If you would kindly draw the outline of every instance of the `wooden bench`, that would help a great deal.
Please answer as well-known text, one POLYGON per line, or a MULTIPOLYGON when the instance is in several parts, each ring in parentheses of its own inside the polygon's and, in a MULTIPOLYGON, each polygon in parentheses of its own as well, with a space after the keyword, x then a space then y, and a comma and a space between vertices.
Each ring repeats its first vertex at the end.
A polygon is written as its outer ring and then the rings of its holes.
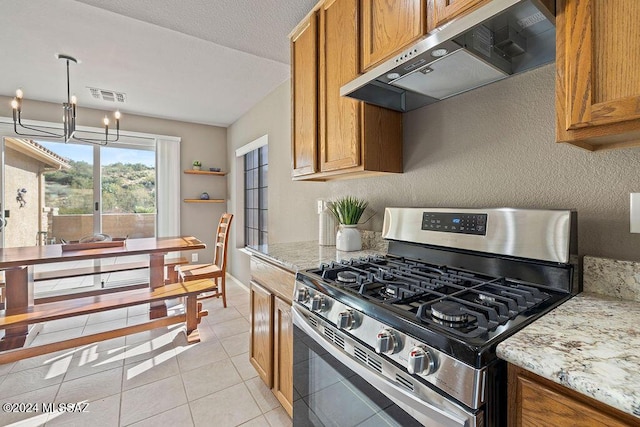
MULTIPOLYGON (((85 267, 51 271, 39 272, 34 273, 34 282, 65 279, 93 275, 104 274, 127 271, 141 270, 149 267, 149 261, 139 261, 135 262, 85 267)), ((165 281, 166 284, 174 283, 178 282, 178 273, 174 267, 190 263, 185 257, 165 258, 165 265, 167 277, 165 281)), ((86 292, 73 294, 69 296, 65 295, 54 296, 37 299, 36 302, 47 302, 82 296, 89 296, 101 293, 101 291, 90 291, 86 292)), ((6 284, 4 278, 4 273, 0 271, 0 309, 4 309, 4 288, 6 284)), ((118 292, 122 290, 128 290, 145 287, 147 285, 143 285, 124 286, 120 288, 112 288, 109 292, 118 292)))
MULTIPOLYGON (((206 310, 202 311, 202 304, 197 302, 197 295, 210 290, 215 286, 215 282, 209 279, 205 279, 189 282, 167 284, 153 290, 148 288, 138 289, 40 304, 36 304, 27 311, 19 312, 4 311, 4 316, 0 316, 0 329, 15 326, 21 326, 93 313, 182 297, 186 298, 184 314, 180 314, 154 319, 144 323, 39 346, 20 348, 6 351, 0 354, 0 364, 105 340, 183 322, 186 323, 187 337, 188 343, 195 343, 200 341, 197 326, 202 318, 208 314, 206 310)), ((3 344, 7 345, 11 343, 0 343, 0 350, 4 349, 3 344)))
MULTIPOLYGON (((57 271, 50 271, 34 273, 34 281, 54 280, 59 279, 71 278, 89 275, 103 274, 144 269, 149 267, 149 261, 137 261, 139 262, 124 263, 68 269, 57 271)), ((167 270, 167 278, 166 283, 174 283, 178 281, 178 276, 175 267, 179 265, 188 264, 188 260, 184 257, 170 258, 166 259, 164 264, 167 270)))

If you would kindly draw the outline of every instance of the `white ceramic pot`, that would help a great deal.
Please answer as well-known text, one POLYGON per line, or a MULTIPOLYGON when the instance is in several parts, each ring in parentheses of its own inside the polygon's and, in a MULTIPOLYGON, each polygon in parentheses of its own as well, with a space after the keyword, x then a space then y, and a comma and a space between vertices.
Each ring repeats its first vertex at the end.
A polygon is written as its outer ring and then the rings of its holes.
POLYGON ((357 225, 348 225, 340 224, 336 236, 336 249, 343 251, 358 251, 362 249, 362 245, 361 236, 359 230, 357 229, 357 225))

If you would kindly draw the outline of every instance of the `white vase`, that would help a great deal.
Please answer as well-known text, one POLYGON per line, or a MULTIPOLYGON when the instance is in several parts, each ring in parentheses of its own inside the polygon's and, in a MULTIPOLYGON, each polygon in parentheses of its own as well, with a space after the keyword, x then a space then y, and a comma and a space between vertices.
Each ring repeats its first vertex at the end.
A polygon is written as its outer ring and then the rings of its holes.
POLYGON ((361 236, 359 230, 357 229, 357 225, 350 225, 340 224, 336 236, 336 249, 343 251, 358 251, 362 249, 362 245, 361 236))

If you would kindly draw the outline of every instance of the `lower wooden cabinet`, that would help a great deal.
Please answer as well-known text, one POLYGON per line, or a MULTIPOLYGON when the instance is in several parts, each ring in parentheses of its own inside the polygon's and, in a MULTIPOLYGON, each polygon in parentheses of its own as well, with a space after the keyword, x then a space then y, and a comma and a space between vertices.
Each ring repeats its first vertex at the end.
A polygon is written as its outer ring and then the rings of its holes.
POLYGON ((293 374, 292 370, 293 360, 293 328, 291 310, 291 304, 275 296, 274 313, 274 371, 273 392, 290 416, 292 415, 293 389, 293 374))
POLYGON ((542 426, 567 427, 603 427, 636 426, 640 425, 640 419, 634 417, 577 392, 567 388, 513 365, 509 365, 509 426, 537 427, 542 426))
POLYGON ((270 388, 288 414, 292 417, 293 387, 293 328, 291 312, 291 299, 295 278, 294 274, 270 263, 252 256, 251 266, 252 278, 250 285, 250 349, 249 353, 250 361, 266 385, 270 388))
POLYGON ((250 289, 250 361, 266 385, 271 388, 273 385, 273 297, 270 292, 255 282, 251 280, 250 289))

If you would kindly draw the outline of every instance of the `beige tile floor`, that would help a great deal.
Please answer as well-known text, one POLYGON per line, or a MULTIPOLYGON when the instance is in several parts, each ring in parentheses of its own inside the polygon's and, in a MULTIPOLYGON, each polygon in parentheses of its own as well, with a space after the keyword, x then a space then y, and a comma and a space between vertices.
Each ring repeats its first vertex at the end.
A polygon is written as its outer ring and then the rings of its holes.
MULTIPOLYGON (((86 412, 42 412, 42 405, 37 413, 8 413, 0 410, 0 425, 16 427, 37 426, 208 426, 292 426, 291 420, 249 363, 249 302, 247 289, 230 277, 227 281, 227 309, 219 299, 204 300, 204 307, 210 311, 199 326, 202 342, 192 345, 187 345, 183 326, 176 325, 7 364, 0 365, 0 403, 32 404, 53 403, 87 403, 86 412)), ((48 322, 34 341, 34 345, 88 333, 107 330, 146 320, 147 305, 48 322)), ((71 410, 82 407, 67 405, 71 410)))

